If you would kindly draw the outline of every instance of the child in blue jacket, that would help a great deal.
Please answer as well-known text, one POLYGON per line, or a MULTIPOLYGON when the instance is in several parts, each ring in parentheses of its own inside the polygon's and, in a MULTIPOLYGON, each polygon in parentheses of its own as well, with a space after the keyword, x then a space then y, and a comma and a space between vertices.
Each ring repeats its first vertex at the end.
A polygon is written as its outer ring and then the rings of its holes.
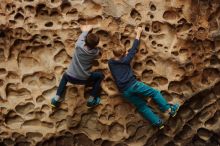
POLYGON ((164 112, 169 112, 169 114, 173 117, 175 116, 179 107, 179 104, 169 104, 163 97, 159 91, 147 85, 142 82, 137 81, 132 71, 130 64, 137 51, 137 50, 140 40, 139 41, 142 31, 142 29, 143 28, 139 27, 135 30, 137 34, 136 38, 133 43, 133 45, 127 55, 125 49, 121 48, 114 48, 113 50, 114 58, 109 60, 108 63, 110 70, 115 81, 117 86, 122 93, 124 98, 135 106, 142 116, 146 119, 150 121, 153 125, 158 126, 161 130, 164 126, 164 123, 156 114, 152 112, 151 108, 147 105, 145 101, 141 96, 148 97, 152 97, 155 102, 159 105, 161 111, 164 112))

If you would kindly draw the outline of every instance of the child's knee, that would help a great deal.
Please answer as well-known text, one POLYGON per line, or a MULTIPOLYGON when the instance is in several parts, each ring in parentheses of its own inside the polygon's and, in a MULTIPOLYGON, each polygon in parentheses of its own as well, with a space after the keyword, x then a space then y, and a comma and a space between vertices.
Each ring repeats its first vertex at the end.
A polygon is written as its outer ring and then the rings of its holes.
POLYGON ((104 75, 102 72, 94 72, 96 73, 92 73, 91 79, 92 78, 95 80, 103 80, 105 76, 104 75))
POLYGON ((100 75, 98 75, 101 80, 103 80, 105 76, 104 75, 102 72, 97 73, 100 75))

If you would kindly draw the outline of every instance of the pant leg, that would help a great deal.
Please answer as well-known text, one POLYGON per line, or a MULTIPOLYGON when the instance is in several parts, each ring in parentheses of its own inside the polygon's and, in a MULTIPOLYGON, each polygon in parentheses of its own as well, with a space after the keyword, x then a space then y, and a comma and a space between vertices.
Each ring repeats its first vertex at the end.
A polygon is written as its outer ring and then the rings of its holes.
POLYGON ((145 100, 137 95, 133 94, 128 91, 125 91, 123 95, 125 99, 131 103, 136 107, 138 111, 143 117, 151 122, 151 124, 155 125, 159 125, 161 123, 161 119, 156 115, 146 103, 145 100))
POLYGON ((88 82, 88 80, 81 80, 68 75, 67 73, 67 78, 68 82, 72 83, 73 84, 82 85, 86 85, 88 82))
POLYGON ((69 82, 73 84, 81 84, 82 85, 87 84, 87 80, 79 80, 70 76, 66 73, 64 73, 61 80, 58 88, 57 91, 56 95, 60 97, 64 94, 66 87, 67 82, 69 82))
POLYGON ((138 82, 134 88, 135 91, 134 92, 141 95, 146 97, 149 96, 153 98, 153 99, 158 105, 161 111, 164 112, 170 108, 170 106, 166 100, 161 94, 159 91, 147 85, 142 82, 138 82))
POLYGON ((104 77, 103 73, 99 72, 92 72, 91 75, 88 80, 80 80, 70 76, 65 73, 64 74, 63 76, 65 77, 65 82, 66 80, 65 87, 68 81, 69 82, 73 84, 78 84, 83 85, 90 84, 88 83, 93 82, 93 88, 91 94, 91 96, 95 97, 99 96, 100 91, 101 87, 101 82, 104 78, 104 77))
POLYGON ((95 97, 99 97, 100 96, 101 84, 101 83, 104 78, 104 76, 102 72, 92 72, 90 77, 88 81, 89 83, 90 81, 94 83, 93 86, 91 94, 91 96, 95 97))
POLYGON ((66 87, 66 85, 68 81, 66 73, 64 73, 61 80, 59 85, 57 91, 56 95, 59 97, 61 97, 65 91, 66 87))

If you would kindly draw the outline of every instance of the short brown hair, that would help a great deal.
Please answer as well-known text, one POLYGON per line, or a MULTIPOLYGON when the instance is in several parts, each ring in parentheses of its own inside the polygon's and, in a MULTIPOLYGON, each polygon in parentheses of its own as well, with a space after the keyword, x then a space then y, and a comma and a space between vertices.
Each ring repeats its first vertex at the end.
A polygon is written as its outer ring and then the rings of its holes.
POLYGON ((89 33, 86 38, 85 42, 87 46, 91 49, 93 49, 97 46, 99 42, 99 38, 98 35, 91 33, 89 33))
POLYGON ((113 53, 116 57, 120 57, 126 53, 126 52, 125 48, 121 46, 116 46, 118 47, 114 47, 113 52, 113 53))

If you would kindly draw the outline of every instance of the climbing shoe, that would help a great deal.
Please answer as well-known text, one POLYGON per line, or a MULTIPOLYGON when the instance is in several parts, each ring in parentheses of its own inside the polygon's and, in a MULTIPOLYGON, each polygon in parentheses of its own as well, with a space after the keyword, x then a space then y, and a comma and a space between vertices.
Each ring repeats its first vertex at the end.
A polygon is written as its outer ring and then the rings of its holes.
POLYGON ((61 103, 61 101, 59 101, 55 100, 55 98, 54 96, 51 100, 51 106, 55 108, 59 107, 61 103))
POLYGON ((93 107, 99 104, 101 99, 100 98, 100 97, 93 98, 95 97, 91 96, 87 99, 87 106, 89 107, 93 107))
POLYGON ((170 104, 170 107, 171 111, 169 112, 170 116, 175 117, 177 113, 177 112, 179 109, 180 105, 178 104, 170 104))
POLYGON ((156 125, 159 129, 163 129, 164 127, 164 123, 161 119, 160 122, 157 124, 156 125))

